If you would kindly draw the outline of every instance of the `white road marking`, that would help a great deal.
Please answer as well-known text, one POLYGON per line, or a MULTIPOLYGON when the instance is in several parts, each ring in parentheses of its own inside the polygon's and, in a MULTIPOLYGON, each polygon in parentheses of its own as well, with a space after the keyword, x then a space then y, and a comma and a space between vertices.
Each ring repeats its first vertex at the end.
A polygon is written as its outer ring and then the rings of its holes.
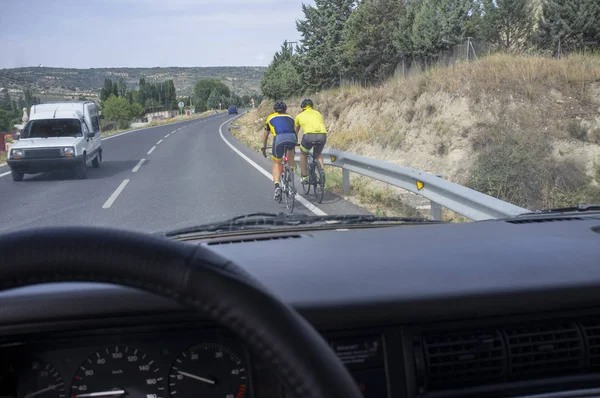
POLYGON ((169 137, 171 134, 171 133, 168 134, 164 136, 165 139, 169 137))
POLYGON ((139 170, 145 161, 145 159, 141 159, 138 163, 133 169, 132 172, 135 173, 139 170))
POLYGON ((129 179, 125 179, 117 188, 104 204, 102 208, 106 209, 110 208, 115 201, 125 188, 130 181, 129 179))
POLYGON ((160 145, 163 141, 163 139, 162 139, 158 141, 156 145, 160 145))
POLYGON ((150 155, 156 148, 156 146, 153 146, 148 152, 147 154, 150 155))
MULTIPOLYGON (((229 119, 222 124, 219 128, 219 133, 223 141, 235 152, 266 177, 270 180, 272 180, 272 175, 240 151, 224 137, 222 130, 223 126, 230 121, 236 118, 236 117, 229 119)), ((296 195, 296 200, 316 215, 321 216, 327 215, 326 213, 299 194, 296 195)))
POLYGON ((0 178, 11 174, 10 170, 9 172, 5 172, 0 174, 0 178))

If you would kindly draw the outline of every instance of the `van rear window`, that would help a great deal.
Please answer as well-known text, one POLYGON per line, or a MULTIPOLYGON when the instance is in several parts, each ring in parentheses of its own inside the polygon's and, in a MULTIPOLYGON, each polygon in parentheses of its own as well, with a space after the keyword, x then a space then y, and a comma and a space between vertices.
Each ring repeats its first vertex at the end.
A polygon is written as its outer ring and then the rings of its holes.
POLYGON ((81 124, 79 120, 75 119, 49 119, 45 120, 33 120, 28 123, 22 134, 22 138, 40 138, 63 137, 78 137, 82 136, 81 124))

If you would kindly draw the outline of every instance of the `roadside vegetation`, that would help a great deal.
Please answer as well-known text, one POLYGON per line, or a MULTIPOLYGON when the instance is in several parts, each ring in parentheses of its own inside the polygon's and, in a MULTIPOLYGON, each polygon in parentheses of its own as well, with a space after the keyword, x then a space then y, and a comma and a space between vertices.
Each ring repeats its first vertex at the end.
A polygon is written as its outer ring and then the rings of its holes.
MULTIPOLYGON (((329 131, 328 146, 442 175, 447 179, 530 209, 564 206, 582 202, 600 202, 600 24, 600 3, 596 0, 410 0, 400 3, 393 0, 336 1, 316 0, 314 5, 303 5, 304 18, 296 24, 302 39, 294 48, 287 42, 275 55, 260 84, 267 99, 255 112, 239 120, 255 135, 274 100, 287 100, 292 114, 298 114, 300 99, 310 96, 325 117, 329 131)), ((390 205, 389 197, 423 207, 394 188, 352 182, 353 193, 369 191, 362 198, 372 198, 385 209, 398 208, 396 200, 390 205)))
MULTIPOLYGON (((559 59, 500 53, 481 58, 477 61, 449 66, 437 66, 416 72, 407 77, 397 76, 378 86, 363 87, 348 84, 311 95, 317 109, 323 112, 329 132, 328 146, 442 175, 447 179, 527 208, 543 208, 585 203, 600 203, 600 118, 598 114, 600 103, 600 56, 595 54, 575 54, 559 59)), ((361 204, 372 202, 371 210, 393 215, 404 205, 415 207, 419 204, 401 191, 375 182, 365 183, 353 177, 350 199, 361 204)), ((258 109, 242 117, 231 130, 236 137, 258 151, 261 130, 265 118, 272 110, 272 102, 264 101, 258 109)), ((328 168, 330 189, 341 194, 341 179, 334 168, 328 168)), ((302 96, 287 99, 291 115, 297 115, 302 96)), ((412 208, 402 214, 412 214, 412 208)))

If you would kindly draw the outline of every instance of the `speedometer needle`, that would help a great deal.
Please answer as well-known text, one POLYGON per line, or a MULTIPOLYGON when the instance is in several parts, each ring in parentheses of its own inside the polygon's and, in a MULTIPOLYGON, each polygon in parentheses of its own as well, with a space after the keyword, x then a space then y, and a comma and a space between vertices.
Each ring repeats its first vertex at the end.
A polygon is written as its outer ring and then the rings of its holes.
POLYGON ((205 383, 213 385, 216 384, 216 381, 206 378, 191 374, 186 372, 180 371, 177 372, 183 376, 184 376, 201 381, 205 383))
POLYGON ((50 386, 44 389, 40 390, 36 392, 31 393, 25 396, 24 398, 31 398, 48 391, 55 389, 63 384, 61 383, 62 384, 58 384, 50 386))
POLYGON ((77 398, 94 397, 101 397, 116 396, 123 395, 127 392, 124 390, 111 390, 113 391, 98 392, 82 394, 76 395, 77 398))

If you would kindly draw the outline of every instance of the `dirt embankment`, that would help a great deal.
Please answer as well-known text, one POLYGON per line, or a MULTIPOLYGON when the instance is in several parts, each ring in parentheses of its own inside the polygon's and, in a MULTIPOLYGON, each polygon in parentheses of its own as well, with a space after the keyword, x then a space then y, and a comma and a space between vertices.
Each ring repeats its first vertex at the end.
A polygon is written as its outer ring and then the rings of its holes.
MULTIPOLYGON (((328 146, 442 175, 448 179, 528 208, 545 208, 584 202, 600 202, 600 55, 574 55, 561 60, 511 55, 494 55, 475 62, 436 68, 404 78, 396 78, 379 87, 364 88, 352 86, 322 92, 312 96, 316 108, 323 112, 329 132, 328 146)), ((238 137, 257 148, 264 119, 271 111, 271 104, 265 102, 256 110, 243 117, 236 132, 238 137)), ((289 113, 297 115, 301 98, 288 99, 289 113)))

